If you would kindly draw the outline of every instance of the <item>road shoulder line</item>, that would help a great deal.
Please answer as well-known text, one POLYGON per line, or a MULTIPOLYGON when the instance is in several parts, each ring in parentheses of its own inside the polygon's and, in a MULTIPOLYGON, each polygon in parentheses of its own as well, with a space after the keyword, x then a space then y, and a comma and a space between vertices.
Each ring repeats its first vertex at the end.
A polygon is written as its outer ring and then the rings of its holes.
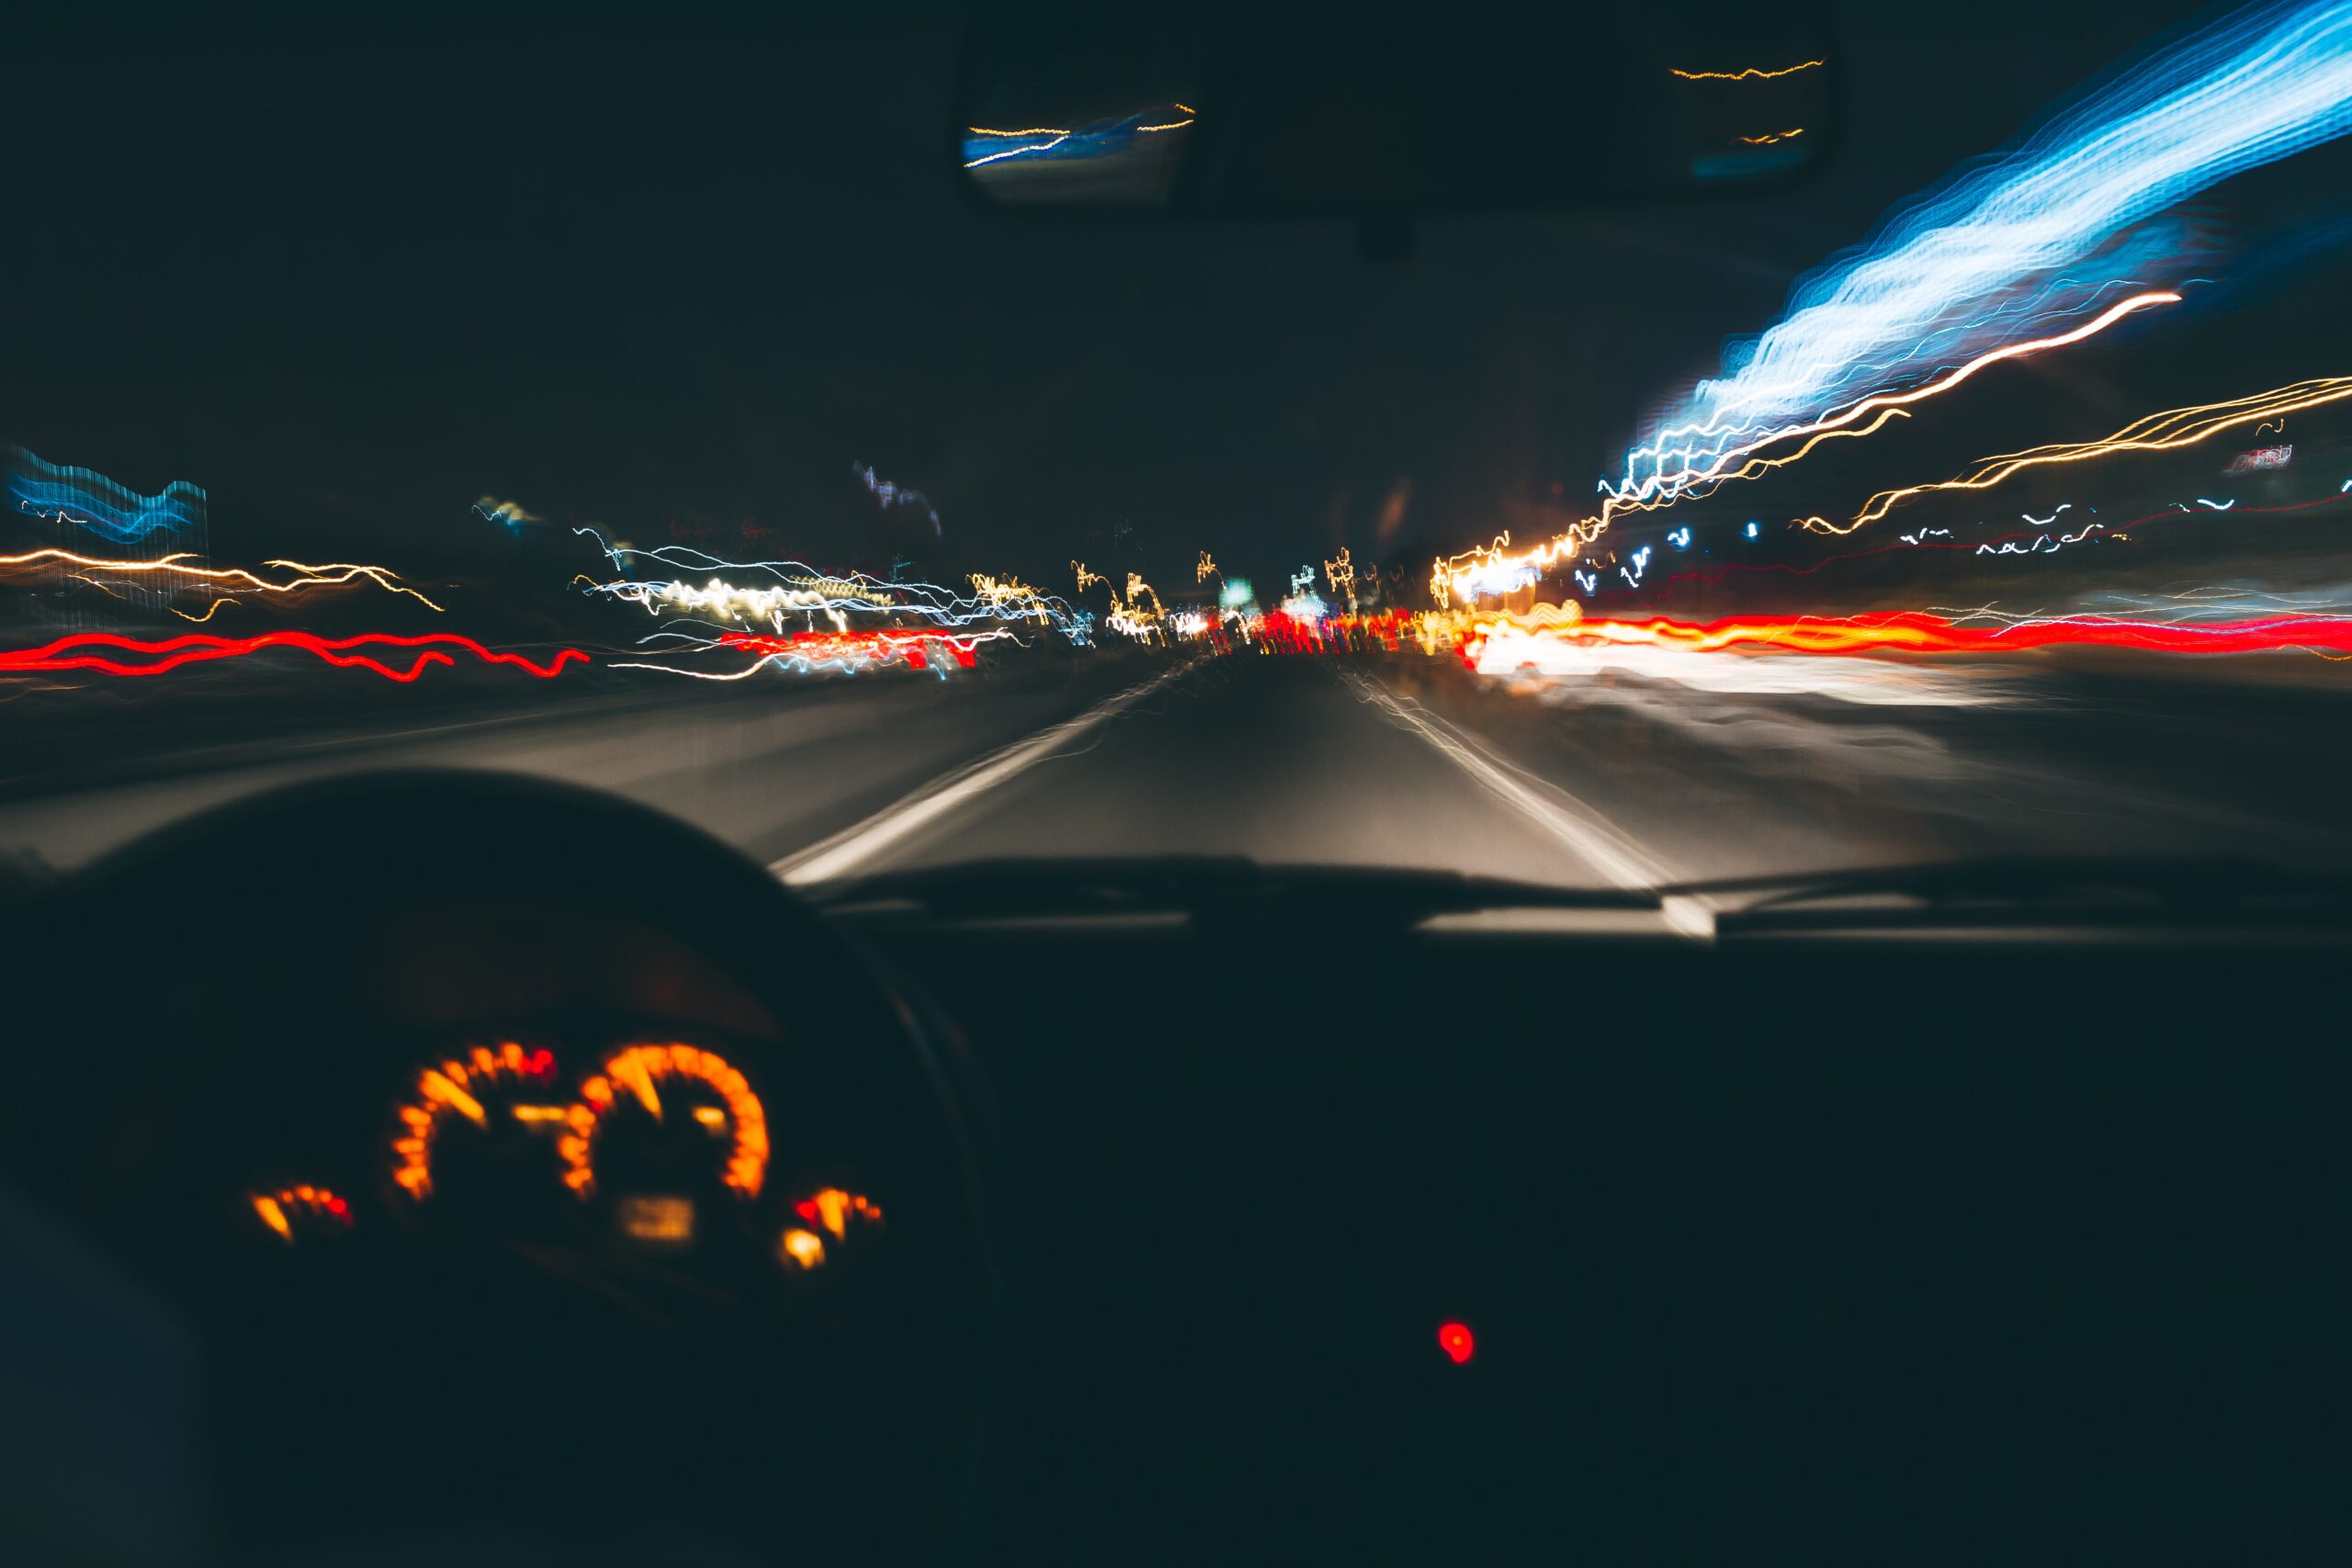
MULTIPOLYGON (((1346 671, 1347 678, 1399 726, 1412 731, 1503 803, 1512 807, 1623 889, 1647 890, 1681 880, 1643 851, 1630 834, 1566 791, 1501 762, 1464 730, 1422 705, 1399 697, 1374 675, 1346 671)), ((1692 937, 1713 935, 1713 911, 1693 899, 1667 899, 1661 912, 1669 928, 1692 937)))
POLYGON ((804 886, 837 878, 953 810, 1007 782, 1171 682, 1193 666, 1187 660, 1108 696, 1072 718, 1059 722, 941 776, 860 822, 771 863, 769 871, 788 886, 804 886))

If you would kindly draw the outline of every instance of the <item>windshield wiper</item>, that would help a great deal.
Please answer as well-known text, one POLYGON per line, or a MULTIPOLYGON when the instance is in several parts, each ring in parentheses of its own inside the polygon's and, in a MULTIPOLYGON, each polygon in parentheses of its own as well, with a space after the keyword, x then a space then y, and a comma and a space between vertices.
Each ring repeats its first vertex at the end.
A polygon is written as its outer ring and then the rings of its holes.
POLYGON ((1710 880, 1659 888, 1662 897, 1696 899, 1713 909, 1718 937, 1762 931, 1955 927, 2256 925, 2312 927, 2352 924, 2352 877, 2292 870, 2271 863, 2244 857, 2025 857, 2018 856, 1860 869, 1808 875, 1776 875, 1710 880))
POLYGON ((1290 918, 1302 914, 1354 925, 1408 926, 1435 915, 1499 908, 1657 909, 1662 900, 1648 890, 1568 888, 1444 872, 1378 867, 1264 865, 1246 857, 1173 856, 979 861, 875 875, 806 890, 830 910, 910 904, 936 916, 997 919, 1173 914, 1240 919, 1290 918))
POLYGON ((2260 860, 2222 857, 2007 857, 1699 881, 1645 889, 1566 887, 1429 870, 1343 866, 1265 865, 1241 856, 988 860, 879 874, 805 890, 831 912, 911 910, 949 919, 1077 919, 1174 915, 1217 921, 1268 922, 1305 917, 1362 928, 1403 929, 1442 915, 1527 909, 1659 911, 1680 934, 1721 939, 1766 932, 1899 930, 2161 927, 2352 927, 2352 877, 2290 870, 2260 860))

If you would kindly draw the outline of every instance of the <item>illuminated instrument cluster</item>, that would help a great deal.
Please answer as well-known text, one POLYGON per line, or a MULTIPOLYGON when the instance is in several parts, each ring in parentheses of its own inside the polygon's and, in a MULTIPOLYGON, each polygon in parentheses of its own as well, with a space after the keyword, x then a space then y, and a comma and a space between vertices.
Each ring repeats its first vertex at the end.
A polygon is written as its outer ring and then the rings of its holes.
POLYGON ((259 1242, 303 1248, 376 1230, 482 1235, 526 1247, 689 1259, 749 1259, 790 1280, 834 1273, 865 1257, 883 1235, 884 1210, 876 1199, 806 1172, 778 1183, 768 1109, 745 1071, 719 1053, 685 1043, 637 1041, 604 1050, 567 1075, 552 1049, 510 1041, 468 1047, 418 1065, 404 1076, 377 1156, 347 1188, 308 1183, 259 1186, 244 1194, 251 1232, 259 1242))

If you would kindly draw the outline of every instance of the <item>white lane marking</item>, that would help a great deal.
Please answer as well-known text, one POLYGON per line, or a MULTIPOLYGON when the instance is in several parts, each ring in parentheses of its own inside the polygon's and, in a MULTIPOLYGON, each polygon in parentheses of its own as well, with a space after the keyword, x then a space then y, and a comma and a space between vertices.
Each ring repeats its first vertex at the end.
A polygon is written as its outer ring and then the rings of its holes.
POLYGON ((771 873, 789 885, 803 886, 841 876, 915 831, 982 794, 1003 784, 1169 683, 1193 667, 1189 662, 1164 671, 1107 698, 1072 718, 1048 728, 932 782, 862 822, 770 864, 771 873))
MULTIPOLYGON (((1374 676, 1346 671, 1347 678, 1402 727, 1413 731, 1493 795, 1517 810, 1622 889, 1644 890, 1682 880, 1647 855, 1631 836, 1566 791, 1503 762, 1459 728, 1420 705, 1401 699, 1374 676)), ((1678 897, 1665 900, 1660 912, 1668 927, 1682 934, 1707 939, 1713 934, 1713 911, 1702 900, 1678 897)))

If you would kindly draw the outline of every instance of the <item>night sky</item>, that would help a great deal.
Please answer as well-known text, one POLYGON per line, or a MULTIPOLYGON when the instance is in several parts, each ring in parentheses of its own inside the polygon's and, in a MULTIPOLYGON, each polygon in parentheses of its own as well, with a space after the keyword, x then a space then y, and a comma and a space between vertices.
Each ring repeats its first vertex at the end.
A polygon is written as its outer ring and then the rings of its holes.
MULTIPOLYGON (((1722 338, 1768 324, 1798 272, 1865 236, 1887 205, 2008 139, 2059 95, 2192 12, 2188 6, 1998 3, 1854 9, 1841 42, 1851 110, 1838 156, 1804 189, 1755 198, 1430 220, 1408 260, 1366 264, 1345 223, 1052 222, 981 211, 959 188, 952 119, 961 7, 718 6, 689 25, 657 5, 379 14, 353 7, 262 8, 167 20, 117 6, 21 29, 0 116, 6 209, 0 435, 150 491, 182 477, 209 489, 217 556, 377 551, 404 571, 458 572, 499 541, 469 506, 485 493, 654 543, 673 525, 763 527, 765 546, 830 565, 885 566, 897 547, 938 570, 1013 570, 1066 592, 1069 557, 1186 584, 1196 550, 1261 581, 1349 544, 1361 560, 1542 527, 1611 468, 1643 411, 1713 366, 1722 338), (852 463, 926 492, 944 525, 883 528, 852 463)), ((2240 291, 2233 308, 2026 377, 1918 449, 1941 471, 2052 410, 2086 435, 2161 405, 2352 369, 2336 276, 2303 261, 2240 291)), ((2236 257, 2344 209, 2341 147, 2231 186, 2205 206, 2236 257)), ((1546 81, 1572 105, 1574 68, 1546 81)))

